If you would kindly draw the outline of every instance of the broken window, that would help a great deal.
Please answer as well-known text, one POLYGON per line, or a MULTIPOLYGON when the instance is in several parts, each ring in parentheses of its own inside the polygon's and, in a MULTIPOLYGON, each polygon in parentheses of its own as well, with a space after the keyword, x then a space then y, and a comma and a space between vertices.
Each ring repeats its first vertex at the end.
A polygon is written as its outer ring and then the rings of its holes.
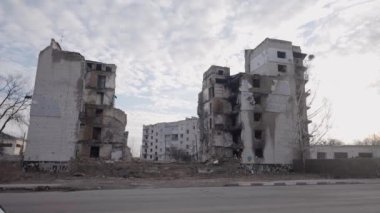
POLYGON ((145 149, 144 152, 147 153, 147 149, 145 149))
POLYGON ((212 128, 212 118, 210 118, 209 121, 209 126, 211 130, 212 128))
POLYGON ((324 152, 317 152, 317 159, 326 159, 326 153, 324 152))
POLYGON ((189 145, 186 145, 186 149, 189 149, 189 145))
POLYGON ((104 102, 104 93, 102 92, 97 92, 97 104, 103 104, 104 102))
POLYGON ((96 109, 95 113, 97 117, 101 116, 103 113, 103 109, 96 109))
POLYGON ((287 71, 287 69, 286 65, 284 65, 278 64, 278 72, 283 72, 283 73, 287 71))
POLYGON ((150 159, 152 159, 152 155, 150 155, 150 159))
POLYGON ((92 138, 95 140, 100 140, 101 138, 101 128, 99 127, 93 127, 92 138))
POLYGON ((253 81, 253 87, 256 88, 260 88, 260 79, 258 78, 254 78, 253 81))
POLYGON ((277 57, 280 58, 286 58, 286 52, 281 51, 277 51, 277 57))
POLYGON ((348 158, 348 153, 344 152, 334 152, 334 159, 344 159, 348 158))
POLYGON ((90 151, 90 157, 93 158, 98 158, 99 156, 99 152, 100 148, 97 146, 91 146, 90 151))
POLYGON ((145 160, 147 157, 147 155, 145 154, 143 156, 145 160))
POLYGON ((158 161, 158 157, 156 156, 154 160, 157 161, 158 161))
POLYGON ((258 139, 262 139, 262 131, 260 130, 255 130, 254 133, 255 138, 258 139))
POLYGON ((261 119, 262 114, 260 113, 254 113, 254 121, 260 121, 261 119))
POLYGON ((102 65, 100 64, 96 64, 96 69, 97 71, 101 71, 102 69, 102 65))
POLYGON ((111 72, 112 70, 113 69, 109 66, 106 66, 106 72, 111 72))
POLYGON ((361 152, 363 153, 358 153, 358 157, 363 158, 373 158, 373 154, 371 153, 367 153, 361 152))
POLYGON ((222 70, 218 70, 218 75, 223 75, 224 73, 224 71, 222 70))
POLYGON ((256 148, 254 151, 256 157, 259 158, 263 158, 263 149, 261 148, 256 148))
POLYGON ((106 76, 100 75, 98 75, 97 84, 97 88, 102 89, 104 89, 106 84, 106 76))
POLYGON ((150 152, 153 152, 153 149, 150 149, 150 152))
POLYGON ((186 130, 186 133, 189 134, 189 130, 186 130))
POLYGON ((158 141, 158 139, 156 139, 156 144, 158 141))
POLYGON ((210 87, 209 90, 209 99, 213 98, 214 96, 214 87, 210 87))
POLYGON ((157 149, 157 146, 155 146, 155 149, 157 149))

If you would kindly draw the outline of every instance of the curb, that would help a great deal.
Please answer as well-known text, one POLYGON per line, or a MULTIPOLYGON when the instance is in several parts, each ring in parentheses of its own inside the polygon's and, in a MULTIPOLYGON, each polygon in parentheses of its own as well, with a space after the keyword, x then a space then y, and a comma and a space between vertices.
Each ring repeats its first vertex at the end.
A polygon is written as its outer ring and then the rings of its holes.
POLYGON ((304 181, 291 181, 287 182, 244 182, 232 183, 228 183, 223 186, 228 187, 233 187, 252 186, 297 186, 316 185, 335 185, 354 184, 363 184, 366 182, 354 181, 312 181, 308 182, 304 181))

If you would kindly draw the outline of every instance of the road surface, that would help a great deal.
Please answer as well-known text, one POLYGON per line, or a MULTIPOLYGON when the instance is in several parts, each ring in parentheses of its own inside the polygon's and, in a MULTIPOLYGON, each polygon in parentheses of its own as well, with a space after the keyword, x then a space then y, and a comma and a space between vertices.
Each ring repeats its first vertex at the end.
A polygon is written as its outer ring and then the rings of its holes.
POLYGON ((23 193, 0 193, 0 204, 10 213, 26 212, 30 213, 37 212, 78 212, 82 213, 113 212, 132 212, 173 213, 196 212, 266 212, 287 213, 308 212, 325 213, 329 212, 340 213, 355 213, 380 212, 380 184, 348 184, 344 185, 325 185, 303 186, 266 186, 244 187, 220 187, 186 188, 140 189, 118 190, 103 190, 68 192, 45 192, 23 193))

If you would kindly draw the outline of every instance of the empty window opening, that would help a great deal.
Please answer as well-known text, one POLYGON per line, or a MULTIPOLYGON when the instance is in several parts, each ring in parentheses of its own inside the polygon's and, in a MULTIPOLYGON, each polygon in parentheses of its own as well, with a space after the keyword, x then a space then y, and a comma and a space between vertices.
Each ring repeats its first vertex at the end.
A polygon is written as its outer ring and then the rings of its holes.
POLYGON ((254 78, 253 81, 253 87, 256 88, 260 88, 260 79, 256 78, 254 78))
POLYGON ((183 134, 180 134, 180 138, 183 138, 183 134))
POLYGON ((262 139, 262 131, 260 130, 255 130, 254 135, 256 139, 262 139))
POLYGON ((96 109, 95 113, 97 117, 98 116, 101 116, 103 113, 103 109, 96 109))
POLYGON ((257 96, 259 95, 255 96, 254 97, 255 104, 261 104, 261 96, 257 96))
POLYGON ((373 154, 371 153, 360 153, 359 152, 358 157, 363 158, 373 158, 373 154))
POLYGON ((150 155, 150 159, 152 159, 152 155, 150 155))
POLYGON ((209 121, 209 126, 211 130, 212 128, 212 118, 210 118, 209 121))
POLYGON ((97 104, 103 104, 104 102, 104 93, 102 92, 98 92, 97 95, 97 104))
POLYGON ((326 159, 326 153, 324 152, 317 152, 317 159, 326 159))
POLYGON ((156 156, 154 160, 157 161, 158 161, 158 157, 156 156))
POLYGON ((256 148, 254 151, 256 157, 259 158, 263 158, 263 149, 261 148, 256 148))
POLYGON ((280 58, 286 58, 286 52, 281 51, 277 51, 277 57, 280 58))
POLYGON ((186 149, 189 149, 190 148, 189 145, 186 145, 186 149))
POLYGON ((254 121, 260 121, 261 120, 262 114, 260 113, 254 113, 254 121))
POLYGON ((189 134, 189 130, 186 130, 186 133, 189 134))
POLYGON ((223 75, 224 73, 224 71, 222 70, 218 70, 218 75, 223 75))
POLYGON ((93 158, 97 158, 99 157, 99 153, 100 149, 98 146, 91 146, 90 151, 90 157, 93 158))
POLYGON ((91 70, 92 68, 92 63, 87 63, 87 68, 91 70))
POLYGON ((216 78, 215 81, 215 83, 222 84, 226 83, 226 79, 222 79, 216 78))
POLYGON ((348 158, 348 153, 344 152, 334 152, 334 159, 344 159, 348 158))
POLYGON ((101 136, 101 128, 99 127, 93 127, 93 131, 92 138, 95 140, 100 140, 101 136))
POLYGON ((102 65, 101 64, 97 64, 96 66, 96 70, 99 71, 103 70, 102 69, 102 65))
POLYGON ((112 68, 108 66, 106 66, 106 70, 107 72, 111 72, 112 70, 112 68))
POLYGON ((278 72, 283 72, 283 73, 287 71, 287 69, 286 65, 284 65, 278 64, 278 72))
POLYGON ((146 154, 143 155, 144 157, 145 160, 147 157, 147 155, 146 154))
POLYGON ((104 89, 106 84, 106 76, 100 75, 98 75, 97 84, 97 88, 102 89, 104 89))
POLYGON ((172 134, 172 139, 173 141, 177 141, 178 139, 178 134, 172 134))

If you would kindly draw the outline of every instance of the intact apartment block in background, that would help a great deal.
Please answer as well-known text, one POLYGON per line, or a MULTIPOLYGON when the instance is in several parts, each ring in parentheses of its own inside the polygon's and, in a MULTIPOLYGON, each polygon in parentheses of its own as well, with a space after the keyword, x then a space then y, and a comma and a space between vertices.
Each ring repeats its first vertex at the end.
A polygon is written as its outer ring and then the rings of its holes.
POLYGON ((308 129, 306 98, 309 94, 305 90, 305 85, 308 80, 305 67, 303 63, 306 54, 302 53, 300 47, 293 46, 291 42, 267 38, 254 49, 245 50, 245 72, 231 75, 229 67, 212 66, 204 73, 203 78, 202 90, 198 97, 198 111, 200 127, 201 145, 200 149, 203 161, 223 158, 228 159, 237 158, 244 164, 291 164, 293 160, 299 158, 301 150, 300 143, 307 146, 309 140, 308 129))
POLYGON ((30 125, 28 135, 29 144, 26 150, 24 161, 28 163, 39 163, 43 162, 47 165, 59 163, 63 165, 72 159, 81 158, 97 158, 109 160, 115 160, 126 159, 130 154, 124 130, 127 122, 126 114, 122 110, 114 108, 116 68, 115 64, 109 64, 87 60, 79 53, 62 50, 59 44, 52 39, 51 44, 39 53, 39 57, 30 116, 30 125))
POLYGON ((197 161, 199 157, 198 155, 199 145, 199 137, 198 118, 192 117, 181 121, 160 123, 149 125, 143 125, 143 137, 142 141, 141 154, 140 158, 144 160, 153 161, 169 162, 172 161, 197 161))

